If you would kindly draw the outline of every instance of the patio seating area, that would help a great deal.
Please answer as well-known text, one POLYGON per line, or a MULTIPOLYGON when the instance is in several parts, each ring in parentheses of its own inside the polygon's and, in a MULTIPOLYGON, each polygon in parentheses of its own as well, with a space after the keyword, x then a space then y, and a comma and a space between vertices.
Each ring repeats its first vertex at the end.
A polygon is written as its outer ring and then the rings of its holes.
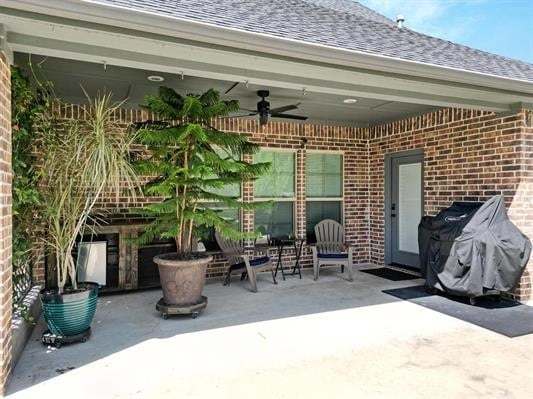
POLYGON ((402 14, 394 19, 352 0, 236 1, 98 0, 4 0, 0 12, 0 397, 137 398, 447 398, 533 398, 533 259, 530 248, 533 235, 533 65, 412 30, 402 14), (457 205, 478 209, 494 200, 495 218, 462 211, 449 216, 441 212, 457 205))
POLYGON ((523 349, 533 347, 533 334, 510 338, 386 294, 381 291, 423 283, 420 279, 393 281, 358 271, 374 266, 363 264, 355 266, 353 283, 339 275, 340 267, 322 269, 319 281, 314 282, 312 270, 305 269, 301 280, 297 275, 273 285, 270 272, 258 274, 259 293, 249 293, 247 281, 234 280, 230 287, 223 287, 221 280, 208 282, 204 292, 209 299, 209 305, 199 318, 175 317, 164 321, 154 307, 161 294, 159 289, 102 297, 92 326, 93 334, 89 341, 56 349, 43 346, 39 340, 45 324, 40 320, 14 371, 8 390, 8 397, 17 398, 50 396, 62 392, 77 392, 78 397, 231 398, 247 395, 263 398, 279 397, 298 398, 305 391, 305 398, 373 397, 446 398, 455 397, 482 398, 526 398, 533 388, 530 372, 533 362, 532 352, 523 349))

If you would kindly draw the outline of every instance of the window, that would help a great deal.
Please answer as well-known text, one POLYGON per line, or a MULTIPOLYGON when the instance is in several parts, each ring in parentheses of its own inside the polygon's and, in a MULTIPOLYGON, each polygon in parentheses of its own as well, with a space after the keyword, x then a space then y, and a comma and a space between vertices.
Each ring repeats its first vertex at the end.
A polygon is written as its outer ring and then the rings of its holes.
MULTIPOLYGON (((235 223, 235 228, 239 230, 241 223, 241 213, 239 208, 229 208, 221 202, 204 202, 202 205, 210 209, 218 211, 222 217, 235 223)), ((202 243, 207 251, 215 251, 220 249, 216 241, 214 227, 199 226, 199 232, 202 243)), ((215 194, 241 199, 241 183, 231 183, 219 188, 214 188, 206 190, 215 194)), ((217 153, 224 158, 231 156, 221 149, 215 148, 217 153)))
POLYGON ((260 231, 273 237, 282 237, 294 234, 295 176, 295 153, 287 151, 278 151, 264 150, 254 155, 254 162, 258 163, 263 162, 271 162, 271 169, 254 182, 254 197, 258 200, 272 200, 273 204, 261 207, 255 208, 255 230, 260 231))
POLYGON ((306 194, 307 198, 306 207, 306 238, 308 243, 316 242, 316 238, 314 232, 314 226, 323 219, 332 219, 342 223, 343 193, 343 158, 342 154, 334 153, 308 153, 306 159, 306 194))

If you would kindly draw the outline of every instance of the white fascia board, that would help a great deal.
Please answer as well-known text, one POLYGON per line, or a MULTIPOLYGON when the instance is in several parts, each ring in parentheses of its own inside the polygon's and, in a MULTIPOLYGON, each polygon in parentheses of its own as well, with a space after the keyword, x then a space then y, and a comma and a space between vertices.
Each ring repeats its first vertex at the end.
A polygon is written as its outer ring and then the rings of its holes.
POLYGON ((7 39, 7 33, 3 24, 0 24, 0 51, 2 51, 6 56, 7 60, 9 64, 13 64, 14 60, 14 55, 12 50, 9 46, 7 39))
POLYGON ((470 107, 499 112, 509 110, 509 103, 524 101, 523 95, 507 93, 503 97, 501 91, 491 92, 485 90, 460 88, 447 84, 439 84, 402 79, 392 76, 382 76, 365 72, 304 63, 293 60, 276 59, 215 48, 194 46, 177 41, 165 41, 150 37, 132 36, 123 33, 104 31, 15 16, 0 15, 0 23, 11 25, 8 40, 12 48, 17 51, 91 62, 106 62, 110 65, 117 65, 171 73, 183 72, 188 75, 234 81, 248 80, 252 83, 271 86, 298 89, 305 88, 312 91, 351 96, 356 96, 437 106, 470 107))
POLYGON ((38 0, 4 0, 3 5, 12 8, 92 22, 165 35, 272 54, 298 58, 308 61, 314 61, 395 73, 501 89, 515 90, 523 92, 533 93, 533 82, 480 73, 459 69, 355 51, 336 48, 328 46, 251 32, 169 16, 104 4, 91 0, 49 0, 45 2, 38 0))

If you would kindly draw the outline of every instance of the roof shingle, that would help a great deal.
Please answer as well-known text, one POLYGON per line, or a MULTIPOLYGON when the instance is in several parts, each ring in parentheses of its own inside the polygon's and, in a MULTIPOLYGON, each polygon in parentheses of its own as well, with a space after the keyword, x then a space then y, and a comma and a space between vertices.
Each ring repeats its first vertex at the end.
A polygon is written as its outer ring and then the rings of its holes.
POLYGON ((148 12, 165 16, 169 16, 257 33, 346 49, 435 65, 533 82, 533 64, 528 63, 489 53, 416 32, 406 28, 398 28, 395 22, 372 10, 350 0, 205 0, 96 0, 101 4, 124 7, 132 10, 148 12))

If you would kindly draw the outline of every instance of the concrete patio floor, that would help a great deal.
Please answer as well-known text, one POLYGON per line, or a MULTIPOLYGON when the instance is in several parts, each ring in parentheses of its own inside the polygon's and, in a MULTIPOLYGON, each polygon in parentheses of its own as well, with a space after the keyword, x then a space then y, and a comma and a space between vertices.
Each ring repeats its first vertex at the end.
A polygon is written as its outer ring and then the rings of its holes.
POLYGON ((93 335, 87 343, 65 346, 58 350, 44 346, 38 341, 45 324, 40 320, 14 371, 8 390, 9 398, 64 397, 85 398, 415 398, 533 398, 533 334, 512 339, 383 293, 381 290, 418 284, 422 280, 392 281, 356 271, 353 284, 344 280, 332 269, 322 272, 317 283, 307 271, 302 279, 290 278, 274 286, 266 273, 258 277, 258 294, 249 293, 247 282, 239 282, 237 276, 230 287, 224 287, 217 281, 206 284, 205 294, 209 297, 209 306, 199 318, 179 317, 163 320, 153 307, 161 295, 158 290, 101 297, 93 325, 93 335))

